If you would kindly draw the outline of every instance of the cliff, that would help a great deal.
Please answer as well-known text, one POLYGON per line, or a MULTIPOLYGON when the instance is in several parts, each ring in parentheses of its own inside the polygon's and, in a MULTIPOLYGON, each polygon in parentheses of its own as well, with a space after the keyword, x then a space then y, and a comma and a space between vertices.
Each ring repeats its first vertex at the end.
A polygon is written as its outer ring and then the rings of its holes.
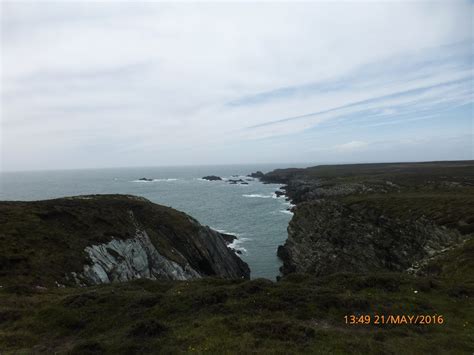
POLYGON ((452 248, 462 247, 464 242, 472 237, 474 230, 474 161, 459 161, 454 162, 402 163, 319 166, 303 169, 281 169, 270 172, 261 177, 261 181, 283 183, 286 194, 297 206, 293 209, 294 215, 288 227, 288 238, 284 245, 279 247, 278 254, 283 261, 282 273, 302 272, 323 275, 340 272, 423 272, 423 267, 430 259, 438 257, 452 248))
POLYGON ((249 278, 249 268, 227 245, 229 237, 200 224, 192 217, 168 207, 158 205, 139 197, 123 195, 92 195, 31 202, 0 202, 0 263, 1 267, 0 284, 26 283, 46 286, 54 284, 67 285, 86 285, 130 280, 142 278, 155 279, 186 280, 206 276, 216 276, 226 278, 249 278))
POLYGON ((288 228, 288 239, 283 247, 278 248, 278 254, 285 263, 281 271, 285 274, 292 272, 307 272, 320 276, 338 272, 353 272, 357 273, 397 271, 406 271, 414 267, 424 259, 430 258, 449 248, 460 244, 463 239, 458 232, 437 226, 425 218, 401 219, 385 215, 374 209, 366 209, 358 205, 347 205, 330 200, 317 200, 299 204, 288 228))

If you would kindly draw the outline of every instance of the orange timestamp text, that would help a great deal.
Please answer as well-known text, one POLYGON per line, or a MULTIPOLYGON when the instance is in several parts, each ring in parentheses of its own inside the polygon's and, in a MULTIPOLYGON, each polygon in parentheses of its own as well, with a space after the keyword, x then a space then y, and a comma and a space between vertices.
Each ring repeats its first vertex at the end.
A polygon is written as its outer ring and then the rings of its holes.
POLYGON ((382 314, 383 315, 376 314, 372 315, 366 314, 359 315, 347 315, 343 316, 345 324, 350 325, 382 325, 386 324, 393 325, 440 325, 444 323, 444 319, 443 315, 436 315, 438 314, 431 315, 427 314, 425 315, 421 314, 421 315, 410 314, 394 315, 390 314, 386 315, 382 314))

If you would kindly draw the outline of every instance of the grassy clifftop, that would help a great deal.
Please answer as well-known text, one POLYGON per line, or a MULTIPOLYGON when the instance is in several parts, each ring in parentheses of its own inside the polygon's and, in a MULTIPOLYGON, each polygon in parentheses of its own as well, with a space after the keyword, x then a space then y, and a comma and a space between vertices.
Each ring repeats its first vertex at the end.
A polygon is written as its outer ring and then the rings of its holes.
POLYGON ((45 290, 19 286, 11 286, 0 290, 0 348, 3 353, 61 353, 82 354, 93 353, 126 354, 195 352, 228 353, 256 352, 263 353, 398 353, 417 354, 422 353, 471 354, 474 344, 474 280, 464 272, 469 269, 472 276, 474 243, 469 243, 463 248, 446 255, 440 265, 434 265, 430 275, 419 277, 398 273, 355 275, 346 273, 317 278, 309 275, 290 275, 275 283, 265 280, 234 280, 206 279, 190 281, 154 281, 144 280, 84 288, 53 288, 45 290), (443 324, 418 325, 346 324, 344 316, 367 314, 374 320, 376 315, 442 315, 443 324))
POLYGON ((428 182, 434 182, 441 183, 446 181, 453 182, 464 183, 474 187, 474 170, 473 172, 474 161, 470 160, 468 161, 451 161, 408 163, 384 163, 362 164, 321 165, 305 168, 299 168, 277 169, 264 175, 263 180, 268 181, 272 180, 278 182, 292 178, 316 179, 323 180, 330 180, 334 183, 343 182, 369 181, 372 179, 378 181, 385 181, 390 180, 406 186, 422 185, 428 182))
POLYGON ((155 204, 143 198, 124 195, 92 195, 31 202, 0 202, 0 285, 26 284, 51 287, 57 283, 73 286, 75 281, 68 276, 73 272, 79 273, 89 261, 85 247, 107 243, 114 239, 125 240, 134 238, 138 229, 146 231, 156 249, 166 258, 180 265, 190 264, 194 269, 203 275, 248 275, 248 267, 232 251, 227 248, 221 235, 201 225, 189 215, 171 208, 155 204))

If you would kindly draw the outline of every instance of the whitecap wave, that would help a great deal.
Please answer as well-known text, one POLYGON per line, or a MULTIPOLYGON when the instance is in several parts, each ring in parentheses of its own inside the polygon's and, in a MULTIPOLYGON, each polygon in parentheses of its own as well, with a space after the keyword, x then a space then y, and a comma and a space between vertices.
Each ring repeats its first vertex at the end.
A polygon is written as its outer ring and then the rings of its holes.
POLYGON ((167 182, 176 181, 179 179, 175 178, 161 178, 161 179, 143 180, 138 179, 136 180, 131 181, 131 182, 142 183, 162 182, 167 182))
POLYGON ((284 199, 287 197, 284 195, 278 195, 275 193, 273 193, 271 197, 275 199, 284 199))
POLYGON ((283 204, 288 206, 289 209, 290 207, 290 209, 296 206, 296 205, 293 204, 289 201, 283 201, 283 204))
POLYGON ((292 211, 288 210, 280 210, 281 213, 292 215, 294 214, 292 211))
POLYGON ((245 197, 250 198, 272 198, 272 195, 253 194, 244 194, 241 196, 245 197))
POLYGON ((233 242, 228 245, 228 248, 238 251, 240 251, 243 253, 247 253, 247 249, 242 246, 241 244, 246 242, 247 241, 252 240, 249 238, 237 238, 233 240, 233 242))
POLYGON ((230 249, 241 252, 247 254, 247 249, 242 246, 241 244, 246 242, 252 240, 251 238, 242 237, 243 233, 228 232, 228 231, 221 229, 210 227, 212 229, 220 233, 231 235, 236 237, 231 243, 227 245, 230 249))

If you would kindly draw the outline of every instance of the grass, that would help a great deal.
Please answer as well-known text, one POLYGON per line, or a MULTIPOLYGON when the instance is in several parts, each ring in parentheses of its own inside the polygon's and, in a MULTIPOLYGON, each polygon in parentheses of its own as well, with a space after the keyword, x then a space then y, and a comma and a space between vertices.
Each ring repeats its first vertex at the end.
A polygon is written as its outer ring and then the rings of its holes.
MULTIPOLYGON (((0 291, 0 347, 2 354, 35 352, 84 354, 89 353, 103 353, 116 354, 185 352, 238 353, 258 352, 267 353, 366 353, 397 353, 403 348, 406 353, 436 352, 450 354, 471 353, 474 345, 474 284, 472 268, 468 274, 461 275, 465 287, 462 293, 454 289, 455 282, 449 269, 438 269, 426 277, 417 277, 396 273, 359 275, 351 274, 337 274, 321 278, 298 274, 290 275, 275 283, 264 279, 248 281, 210 278, 192 281, 160 281, 140 280, 132 282, 82 288, 50 288, 45 290, 15 286, 4 288, 0 291), (343 316, 353 314, 413 314, 442 314, 446 321, 441 325, 346 325, 343 316)), ((446 257, 454 268, 460 253, 472 258, 473 243, 469 247, 446 257)))
POLYGON ((418 163, 388 163, 366 164, 321 165, 302 169, 291 168, 289 169, 277 169, 264 175, 264 180, 283 180, 296 177, 303 177, 308 180, 309 179, 330 180, 335 183, 343 183, 365 181, 390 181, 405 186, 423 185, 428 182, 433 183, 441 183, 446 181, 453 182, 457 182, 468 185, 474 186, 474 161, 469 161, 426 162, 418 163))
POLYGON ((193 222, 191 217, 179 211, 149 202, 146 199, 123 195, 97 195, 92 198, 86 196, 73 198, 65 198, 33 202, 0 202, 0 285, 30 284, 44 286, 53 286, 57 280, 60 284, 73 285, 74 281, 65 277, 72 272, 81 272, 88 259, 84 250, 87 246, 109 242, 112 238, 127 239, 135 236, 136 224, 147 232, 155 246, 164 256, 181 264, 188 260, 194 267, 198 268, 197 254, 193 248, 195 244, 193 237, 199 233, 199 225, 193 222), (177 249, 180 253, 172 252, 177 249))
POLYGON ((379 211, 385 215, 404 220, 415 217, 425 217, 442 226, 459 230, 460 234, 470 234, 474 233, 474 188, 466 187, 450 191, 437 189, 433 191, 408 191, 394 192, 382 194, 378 193, 370 194, 345 196, 341 200, 346 204, 355 208, 369 208, 379 211))
POLYGON ((300 189, 309 191, 318 189, 331 191, 331 188, 355 185, 362 185, 366 188, 356 193, 350 192, 337 196, 323 196, 323 198, 333 198, 356 208, 365 208, 375 210, 395 218, 408 219, 415 217, 425 217, 440 225, 458 230, 462 235, 474 234, 474 161, 459 161, 407 163, 354 164, 336 165, 323 165, 301 169, 278 169, 264 175, 263 181, 269 181, 287 183, 304 181, 307 186, 299 187, 289 186, 288 194, 299 202, 305 201, 307 195, 301 194, 300 189))

